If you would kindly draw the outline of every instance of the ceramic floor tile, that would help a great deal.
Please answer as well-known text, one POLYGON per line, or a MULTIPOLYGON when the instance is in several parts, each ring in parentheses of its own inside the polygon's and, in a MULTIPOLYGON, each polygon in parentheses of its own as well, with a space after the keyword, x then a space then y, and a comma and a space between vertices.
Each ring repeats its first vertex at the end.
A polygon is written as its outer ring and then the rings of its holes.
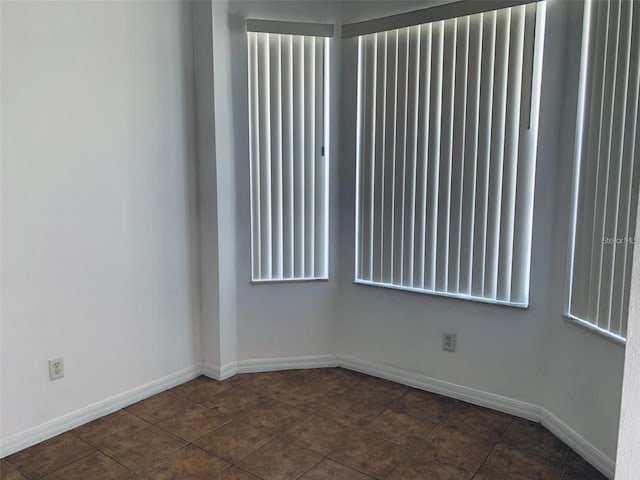
POLYGON ((466 471, 461 468, 435 461, 425 461, 424 459, 417 458, 406 461, 400 464, 391 474, 387 480, 416 480, 420 479, 431 480, 472 480, 474 473, 466 471))
POLYGON ((215 478, 214 480, 262 480, 253 475, 235 466, 225 471, 215 478))
POLYGON ((301 480, 372 480, 372 477, 357 471, 328 459, 323 459, 322 461, 301 477, 301 480))
POLYGON ((332 451, 343 443, 351 434, 355 432, 355 428, 342 424, 323 416, 316 414, 312 414, 283 435, 284 439, 301 447, 306 448, 322 455, 327 455, 332 451))
POLYGON ((270 401, 247 411, 240 417, 257 426, 280 431, 287 429, 299 422, 309 414, 307 410, 294 406, 275 401, 270 401))
POLYGON ((234 383, 230 381, 225 381, 221 382, 202 376, 191 381, 174 388, 170 392, 175 395, 194 403, 206 405, 217 395, 226 391, 233 387, 234 383))
POLYGON ((152 424, 158 423, 166 419, 174 416, 180 413, 185 409, 193 403, 191 403, 169 392, 163 392, 128 407, 125 410, 135 415, 152 424))
POLYGON ((380 401, 386 401, 390 402, 398 399, 404 395, 410 390, 409 387, 393 382, 373 377, 367 377, 365 380, 356 385, 353 391, 359 393, 364 398, 374 398, 380 401))
POLYGON ((303 371, 305 381, 310 382, 322 388, 326 391, 335 394, 345 393, 346 391, 355 389, 369 377, 365 375, 340 368, 322 368, 318 369, 309 369, 303 371))
POLYGON ((460 406, 460 402, 456 400, 428 392, 412 389, 397 401, 391 404, 390 408, 396 411, 424 420, 439 423, 443 421, 449 414, 460 406))
POLYGON ((420 448, 427 440, 437 425, 435 423, 409 416, 403 413, 388 409, 370 423, 365 429, 371 433, 379 436, 388 440, 405 446, 411 448, 420 448))
POLYGON ((45 477, 45 480, 85 480, 89 479, 96 480, 127 480, 131 478, 132 472, 99 451, 92 454, 45 477))
POLYGON ((213 397, 205 403, 207 407, 218 410, 220 413, 229 417, 235 417, 245 412, 250 409, 258 406, 263 403, 267 402, 269 398, 240 385, 227 390, 213 397))
POLYGON ((181 412, 159 423, 158 426, 183 439, 188 442, 192 442, 217 428, 231 419, 218 411, 198 405, 190 405, 181 412))
POLYGON ((606 477, 583 459, 575 452, 571 451, 565 466, 565 470, 562 479, 565 480, 606 480, 606 477))
POLYGON ((302 376, 303 375, 285 371, 278 371, 274 372, 267 372, 259 374, 254 374, 242 385, 257 393, 269 396, 276 395, 280 392, 287 389, 292 383, 296 383, 304 381, 302 376))
POLYGON ((152 480, 210 480, 229 468, 230 464, 221 459, 194 446, 189 445, 164 458, 160 462, 149 469, 150 473, 146 475, 145 479, 152 480))
POLYGON ((70 464, 94 452, 95 449, 81 439, 71 433, 65 433, 9 456, 5 460, 9 462, 31 480, 38 480, 53 472, 70 464))
POLYGON ((558 464, 546 462, 541 458, 505 445, 498 444, 493 450, 480 469, 478 473, 486 478, 494 480, 504 479, 513 480, 560 480, 562 473, 562 466, 558 464))
POLYGON ((448 427, 462 432, 468 434, 476 436, 492 442, 497 442, 502 436, 512 420, 512 417, 506 414, 477 406, 461 403, 460 408, 453 409, 444 421, 448 427))
POLYGON ((150 426, 150 424, 139 417, 124 410, 120 410, 116 412, 98 419, 75 429, 71 432, 97 448, 102 448, 109 444, 109 442, 116 441, 121 437, 125 436, 150 426))
POLYGON ((183 447, 187 443, 183 440, 178 438, 155 426, 151 426, 120 439, 118 443, 113 443, 103 449, 103 452, 115 460, 136 473, 146 472, 149 468, 163 458, 183 447))
POLYGON ((244 458, 238 465, 242 468, 264 480, 295 480, 322 460, 322 456, 281 439, 275 439, 244 458))
POLYGON ((540 424, 521 419, 515 419, 506 430, 500 442, 502 443, 538 456, 546 460, 563 464, 567 458, 570 450, 565 444, 540 424))
POLYGON ((25 476, 21 473, 13 466, 4 460, 0 460, 0 480, 27 480, 25 476))
POLYGON ((233 463, 238 461, 247 455, 260 447, 275 437, 278 432, 274 429, 256 425, 248 422, 241 417, 239 417, 197 440, 194 444, 213 454, 233 463))
POLYGON ((379 479, 384 479, 399 465, 405 460, 408 452, 400 446, 364 432, 358 432, 352 436, 340 447, 328 457, 335 461, 379 479))
POLYGON ((459 467, 470 472, 474 472, 481 466, 492 450, 494 443, 450 429, 439 425, 433 432, 428 442, 422 447, 422 451, 426 456, 430 456, 441 462, 459 467))
POLYGON ((358 427, 362 427, 368 424, 386 409, 389 404, 389 401, 380 401, 375 398, 364 398, 359 394, 353 391, 349 391, 344 394, 333 397, 319 412, 341 422, 358 427))

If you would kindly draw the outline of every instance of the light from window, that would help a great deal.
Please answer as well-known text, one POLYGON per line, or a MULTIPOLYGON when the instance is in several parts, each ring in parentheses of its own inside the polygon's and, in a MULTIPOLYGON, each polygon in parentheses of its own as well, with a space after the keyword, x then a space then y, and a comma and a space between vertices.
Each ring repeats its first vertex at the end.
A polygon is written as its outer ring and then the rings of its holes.
POLYGON ((248 32, 250 149, 251 237, 252 281, 270 281, 326 279, 328 275, 328 114, 327 101, 329 39, 320 37, 256 32, 248 32))
POLYGON ((524 307, 528 306, 534 185, 545 3, 539 2, 359 36, 359 55, 357 144, 356 243, 355 281, 359 283, 524 307))
POLYGON ((640 168, 638 157, 638 110, 640 79, 640 4, 626 0, 603 0, 585 2, 574 177, 572 219, 570 240, 567 313, 569 317, 583 322, 604 333, 623 339, 626 335, 631 270, 640 168))

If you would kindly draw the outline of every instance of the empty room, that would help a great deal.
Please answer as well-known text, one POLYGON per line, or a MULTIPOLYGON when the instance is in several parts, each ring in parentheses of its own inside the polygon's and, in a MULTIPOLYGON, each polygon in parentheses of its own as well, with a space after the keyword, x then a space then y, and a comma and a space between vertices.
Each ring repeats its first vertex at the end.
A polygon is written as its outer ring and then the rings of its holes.
POLYGON ((636 242, 640 180, 640 1, 625 0, 0 0, 0 480, 640 480, 640 248, 636 242))

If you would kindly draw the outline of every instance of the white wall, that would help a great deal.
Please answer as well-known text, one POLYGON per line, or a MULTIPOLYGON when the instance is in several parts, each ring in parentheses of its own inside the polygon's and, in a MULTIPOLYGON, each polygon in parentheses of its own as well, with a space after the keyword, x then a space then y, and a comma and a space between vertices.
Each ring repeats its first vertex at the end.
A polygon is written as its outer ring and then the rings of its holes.
POLYGON ((640 472, 640 410, 638 406, 640 399, 640 245, 637 241, 640 237, 640 214, 637 218, 636 228, 632 279, 629 322, 625 362, 619 437, 618 442, 618 450, 616 474, 616 480, 635 480, 640 472))
POLYGON ((1 2, 2 111, 2 197, 1 424, 2 440, 52 419, 199 363, 197 264, 195 213, 190 13, 188 6, 175 2, 1 2), (66 370, 64 379, 49 382, 47 360, 63 355, 66 370))

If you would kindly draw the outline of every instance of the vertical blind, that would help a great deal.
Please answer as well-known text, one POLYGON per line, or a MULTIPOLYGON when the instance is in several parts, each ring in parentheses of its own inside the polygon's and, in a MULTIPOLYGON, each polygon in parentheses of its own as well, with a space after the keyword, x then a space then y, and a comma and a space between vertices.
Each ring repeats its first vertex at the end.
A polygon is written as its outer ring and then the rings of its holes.
POLYGON ((355 282, 526 307, 528 300, 534 183, 545 3, 540 2, 359 36, 358 41, 358 90, 355 282))
POLYGON ((324 153, 328 151, 327 132, 328 38, 310 36, 248 32, 249 107, 252 277, 254 281, 303 280, 328 278, 328 160, 324 153))
POLYGON ((624 338, 626 334, 631 270, 640 167, 638 160, 638 110, 640 79, 640 5, 629 0, 586 1, 583 31, 582 57, 577 126, 572 219, 569 259, 568 315, 618 337, 624 338))

